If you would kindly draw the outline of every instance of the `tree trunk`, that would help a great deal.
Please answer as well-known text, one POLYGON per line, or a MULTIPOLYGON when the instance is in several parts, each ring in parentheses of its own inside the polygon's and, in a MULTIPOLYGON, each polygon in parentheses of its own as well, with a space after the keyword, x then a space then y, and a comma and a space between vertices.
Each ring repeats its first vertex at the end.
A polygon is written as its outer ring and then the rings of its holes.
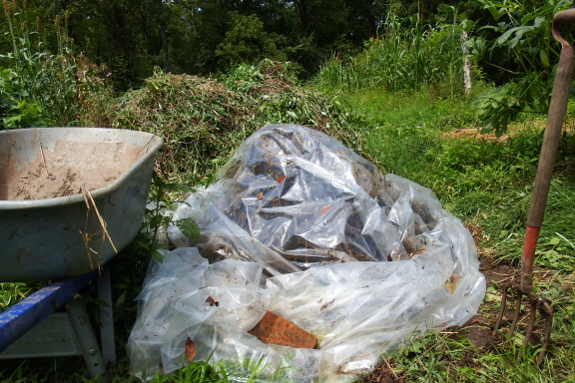
POLYGON ((467 32, 463 31, 460 38, 461 46, 463 57, 463 66, 464 84, 464 88, 465 96, 468 97, 470 96, 472 88, 471 71, 471 63, 469 57, 469 51, 466 46, 467 38, 467 32))
POLYGON ((167 34, 167 27, 163 22, 160 27, 161 37, 162 42, 163 60, 163 68, 165 73, 169 73, 168 49, 167 34))

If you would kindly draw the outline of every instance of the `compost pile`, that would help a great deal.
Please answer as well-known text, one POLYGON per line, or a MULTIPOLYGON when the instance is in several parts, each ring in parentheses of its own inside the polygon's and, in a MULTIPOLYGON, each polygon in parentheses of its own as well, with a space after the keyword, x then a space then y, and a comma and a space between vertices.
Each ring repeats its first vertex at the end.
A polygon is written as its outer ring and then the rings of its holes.
POLYGON ((196 359, 226 360, 237 364, 229 368, 239 381, 251 373, 243 361, 261 362, 262 379, 276 382, 351 381, 375 368, 381 352, 406 342, 414 334, 462 324, 475 314, 485 292, 485 280, 481 274, 472 237, 459 220, 445 211, 430 190, 395 175, 383 175, 366 160, 325 134, 298 125, 266 125, 246 140, 221 171, 216 183, 192 194, 175 210, 168 237, 178 249, 164 252, 164 262, 151 264, 140 297, 139 315, 128 344, 134 375, 157 370, 170 373, 185 363, 186 343, 192 341, 197 351, 196 359), (264 343, 248 333, 267 311, 274 313, 317 337, 319 342, 315 349, 296 348, 264 343), (192 243, 178 224, 192 218, 203 233, 198 243, 192 243))

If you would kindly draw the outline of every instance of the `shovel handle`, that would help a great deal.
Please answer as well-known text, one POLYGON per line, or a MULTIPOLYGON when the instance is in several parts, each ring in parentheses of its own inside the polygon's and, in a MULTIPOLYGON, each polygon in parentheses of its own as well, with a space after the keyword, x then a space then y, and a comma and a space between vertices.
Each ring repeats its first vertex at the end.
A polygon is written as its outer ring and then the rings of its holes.
POLYGON ((540 229, 542 224, 546 204, 560 136, 564 118, 567 108, 568 97, 573 75, 574 56, 575 52, 573 45, 564 40, 559 31, 559 24, 575 23, 575 8, 563 11, 554 14, 552 29, 554 37, 562 46, 559 62, 555 78, 543 141, 528 215, 526 232, 522 252, 521 285, 523 293, 527 294, 532 291, 533 260, 540 229))
POLYGON ((570 24, 575 23, 575 8, 571 8, 566 10, 560 11, 554 14, 552 20, 554 24, 570 24))
POLYGON ((552 32, 554 37, 557 41, 561 43, 562 47, 565 47, 571 44, 564 39, 561 35, 559 29, 559 25, 564 24, 571 24, 575 23, 575 8, 571 8, 563 11, 557 12, 553 17, 552 28, 552 32))

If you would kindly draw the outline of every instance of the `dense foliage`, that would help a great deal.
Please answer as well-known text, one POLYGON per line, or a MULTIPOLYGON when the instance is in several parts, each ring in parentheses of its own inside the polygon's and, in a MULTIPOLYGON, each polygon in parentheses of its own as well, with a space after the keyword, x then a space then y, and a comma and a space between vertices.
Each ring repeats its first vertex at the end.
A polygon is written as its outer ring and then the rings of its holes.
MULTIPOLYGON (((112 76, 116 90, 123 91, 152 75, 155 65, 173 73, 204 74, 224 71, 240 61, 251 65, 264 58, 286 60, 299 64, 301 71, 300 75, 308 77, 316 72, 321 64, 334 52, 345 54, 361 51, 364 41, 376 36, 378 27, 385 19, 387 13, 392 9, 402 18, 418 13, 420 20, 433 21, 448 13, 451 18, 453 13, 438 1, 330 0, 222 0, 216 1, 194 0, 151 0, 53 1, 48 3, 38 0, 4 0, 5 13, 0 15, 0 28, 9 33, 7 20, 15 14, 26 23, 26 28, 42 37, 46 49, 53 53, 57 52, 59 33, 52 27, 57 19, 72 41, 76 52, 82 52, 94 63, 106 65, 112 76)), ((457 1, 451 3, 457 7, 459 17, 477 17, 481 14, 479 5, 474 2, 457 1)), ((11 51, 11 35, 0 36, 0 51, 11 51)))
POLYGON ((4 128, 37 125, 66 125, 78 120, 78 109, 85 100, 84 94, 102 86, 119 93, 139 86, 159 67, 167 73, 197 75, 224 73, 241 64, 253 65, 264 59, 291 62, 299 78, 309 79, 321 69, 320 79, 322 86, 358 89, 367 86, 389 91, 417 90, 431 85, 442 88, 442 94, 451 96, 462 93, 463 62, 473 69, 473 79, 498 86, 477 96, 473 105, 483 128, 502 134, 509 123, 523 111, 545 113, 549 102, 554 68, 558 60, 558 49, 550 34, 550 21, 554 13, 571 5, 571 0, 528 1, 524 2, 481 0, 445 3, 438 1, 328 0, 211 1, 189 0, 152 0, 54 1, 47 8, 42 1, 3 0, 4 13, 0 15, 0 50, 8 53, 0 56, 0 67, 9 68, 0 74, 0 111, 5 119, 4 128))
POLYGON ((349 59, 341 59, 336 56, 321 70, 315 80, 320 87, 331 90, 344 88, 348 90, 377 89, 388 92, 407 91, 417 91, 425 88, 443 86, 448 87, 447 93, 454 95, 463 93, 463 58, 460 39, 465 30, 461 25, 441 23, 433 25, 420 21, 416 15, 405 19, 399 19, 395 13, 389 13, 377 36, 364 43, 364 52, 349 59))

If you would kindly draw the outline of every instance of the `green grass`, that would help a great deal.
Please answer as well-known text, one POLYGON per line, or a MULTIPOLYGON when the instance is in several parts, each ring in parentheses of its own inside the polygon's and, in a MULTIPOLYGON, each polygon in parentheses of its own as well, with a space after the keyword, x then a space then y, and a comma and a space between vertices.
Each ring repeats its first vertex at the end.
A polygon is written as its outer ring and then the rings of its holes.
MULTIPOLYGON (((541 121, 537 119, 518 122, 513 133, 504 140, 457 137, 445 135, 458 129, 475 128, 475 118, 466 100, 433 100, 426 93, 400 95, 375 91, 364 91, 339 96, 343 102, 351 104, 356 112, 363 114, 369 125, 365 136, 366 150, 382 166, 383 170, 408 178, 432 189, 446 208, 465 222, 482 228, 486 237, 485 245, 494 248, 503 258, 518 259, 542 140, 541 121)), ((550 267, 553 260, 556 267, 563 261, 563 269, 570 271, 573 267, 574 248, 569 244, 575 237, 575 227, 570 223, 575 221, 575 177, 573 170, 563 171, 572 160, 575 144, 575 138, 572 133, 564 136, 563 147, 557 158, 557 173, 552 182, 541 237, 542 251, 552 251, 540 258, 542 266, 550 267)))
MULTIPOLYGON (((572 318, 575 307, 573 303, 575 296, 573 291, 567 292, 559 286, 564 280, 561 276, 557 276, 538 286, 547 297, 552 300, 555 313, 555 321, 551 339, 551 345, 547 359, 540 367, 535 366, 534 359, 538 351, 538 347, 532 346, 525 349, 522 344, 522 331, 516 331, 511 338, 507 334, 506 328, 500 330, 499 341, 483 349, 479 348, 465 335, 459 334, 456 328, 449 328, 441 333, 430 333, 421 338, 416 339, 409 345, 385 357, 392 366, 395 373, 400 375, 408 382, 505 382, 575 382, 575 348, 573 341, 575 334, 575 323, 572 318)), ((500 302, 496 301, 482 306, 480 312, 485 315, 491 312, 494 316, 500 302)), ((494 287, 491 291, 498 291, 494 287)))
MULTIPOLYGON (((528 115, 515 124, 509 138, 503 140, 446 136, 457 129, 473 128, 476 121, 465 100, 437 100, 423 93, 414 95, 391 94, 374 91, 362 91, 338 96, 371 122, 366 136, 367 150, 387 171, 406 177, 432 189, 446 208, 466 223, 480 228, 480 257, 483 262, 486 256, 518 267, 526 219, 542 138, 543 119, 528 115)), ((448 330, 441 334, 430 334, 385 357, 394 372, 409 382, 541 382, 574 381, 575 363, 575 316, 574 292, 569 286, 575 274, 571 274, 575 268, 575 173, 572 166, 575 149, 575 138, 572 131, 564 135, 557 161, 556 171, 552 182, 536 258, 536 267, 551 270, 552 278, 535 282, 535 289, 553 302, 555 323, 552 335, 550 357, 539 369, 531 357, 521 358, 521 354, 532 356, 538 351, 533 347, 523 350, 517 333, 510 339, 503 339, 489 350, 480 350, 465 336, 455 335, 448 330)), ((498 300, 481 306, 480 312, 493 314, 499 306, 498 300)))

